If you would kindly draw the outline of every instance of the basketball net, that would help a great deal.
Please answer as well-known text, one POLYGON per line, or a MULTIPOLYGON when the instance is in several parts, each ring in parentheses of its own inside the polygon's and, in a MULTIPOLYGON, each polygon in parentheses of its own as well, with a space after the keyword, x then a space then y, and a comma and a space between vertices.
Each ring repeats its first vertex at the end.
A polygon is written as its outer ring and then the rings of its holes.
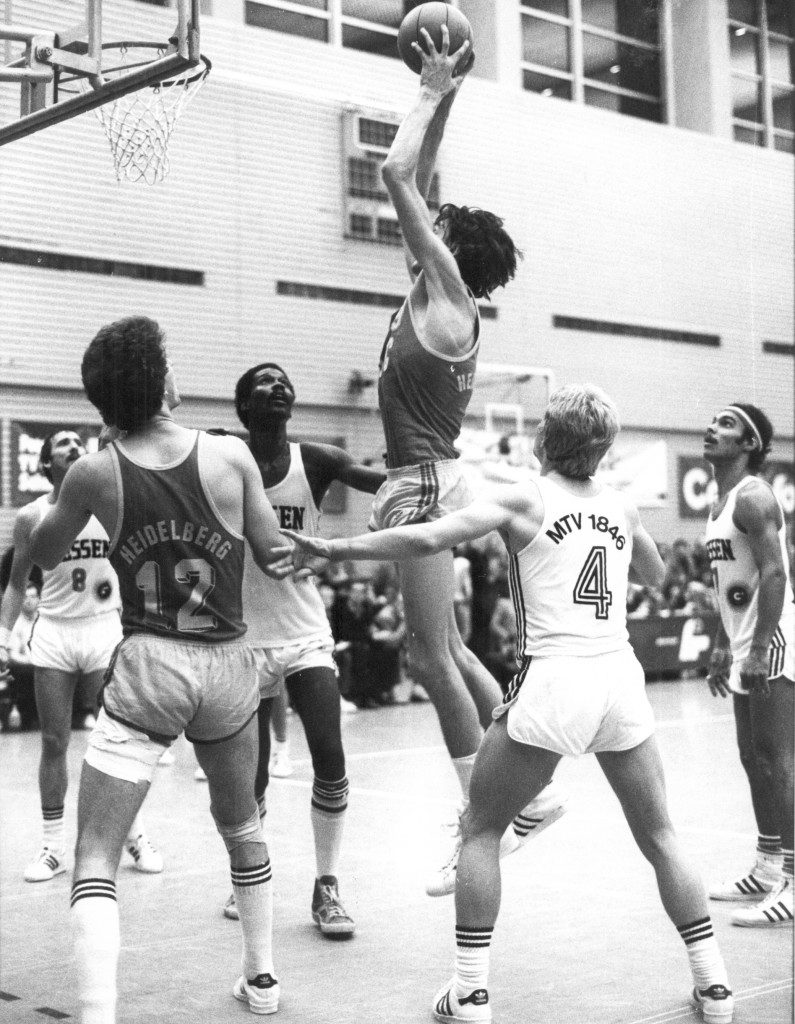
MULTIPOLYGON (((211 69, 210 60, 202 56, 199 65, 186 70, 177 76, 123 95, 93 110, 109 142, 116 173, 117 180, 143 181, 150 185, 161 182, 169 172, 168 144, 173 130, 182 111, 203 85, 211 69)), ((140 64, 132 46, 119 48, 120 64, 115 70, 120 72, 140 64)))

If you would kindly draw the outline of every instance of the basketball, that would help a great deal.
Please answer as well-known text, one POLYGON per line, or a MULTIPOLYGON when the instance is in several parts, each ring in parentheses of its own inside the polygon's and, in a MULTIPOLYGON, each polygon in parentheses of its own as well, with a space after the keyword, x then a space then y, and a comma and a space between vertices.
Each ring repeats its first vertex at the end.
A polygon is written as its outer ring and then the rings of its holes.
POLYGON ((472 31, 469 21, 459 10, 443 2, 427 2, 410 11, 403 20, 400 26, 397 41, 398 51, 405 64, 416 74, 420 74, 422 66, 421 56, 412 48, 412 42, 417 42, 425 49, 425 41, 420 30, 424 28, 428 31, 437 50, 442 49, 442 26, 447 24, 450 39, 449 52, 454 54, 468 38, 472 43, 472 31))

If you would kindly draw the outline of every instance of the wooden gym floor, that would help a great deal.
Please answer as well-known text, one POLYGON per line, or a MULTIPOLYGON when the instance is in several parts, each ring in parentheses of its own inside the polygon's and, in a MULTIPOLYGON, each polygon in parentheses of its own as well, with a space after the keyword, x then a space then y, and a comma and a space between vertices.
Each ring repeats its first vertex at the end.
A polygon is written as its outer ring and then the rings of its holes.
MULTIPOLYGON (((299 721, 290 718, 295 774, 271 783, 267 833, 274 870, 275 900, 274 948, 283 995, 277 1019, 285 1023, 351 1024, 428 1022, 433 994, 452 972, 454 900, 426 898, 422 881, 435 853, 439 823, 453 806, 456 785, 431 706, 414 704, 358 713, 343 719, 351 792, 340 880, 341 896, 359 928, 350 942, 321 938, 308 913, 315 870, 309 813, 311 773, 299 721)), ((492 948, 491 996, 496 1024, 658 1024, 699 1020, 688 1002, 690 976, 682 943, 660 907, 651 870, 638 853, 594 757, 563 761, 557 776, 571 798, 567 815, 503 865, 503 906, 492 948)), ((122 933, 118 1024, 224 1024, 252 1019, 229 991, 239 971, 239 925, 220 915, 230 889, 227 856, 209 815, 207 785, 195 782, 192 749, 182 740, 175 746, 176 764, 160 768, 144 807, 150 833, 167 861, 162 876, 146 876, 133 871, 125 854, 118 880, 122 933)), ((41 841, 36 784, 39 733, 0 734, 0 1015, 6 1024, 73 1018, 76 1011, 68 922, 69 871, 48 883, 26 884, 21 872, 41 841)), ((748 792, 736 752, 730 704, 711 698, 703 680, 649 684, 667 776, 671 813, 684 845, 709 879, 749 868, 756 832, 748 792)), ((736 997, 736 1024, 789 1024, 792 1020, 793 930, 755 931, 730 925, 731 905, 712 903, 712 913, 736 997)), ((73 842, 77 781, 85 733, 75 733, 70 753, 71 786, 67 798, 67 836, 73 842)))

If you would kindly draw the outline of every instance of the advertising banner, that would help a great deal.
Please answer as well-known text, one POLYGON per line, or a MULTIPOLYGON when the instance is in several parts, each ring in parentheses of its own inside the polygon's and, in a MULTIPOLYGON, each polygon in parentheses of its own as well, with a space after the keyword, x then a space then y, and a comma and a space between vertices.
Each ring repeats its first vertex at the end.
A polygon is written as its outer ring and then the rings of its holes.
MULTIPOLYGON (((688 519, 706 519, 710 506, 715 499, 717 492, 710 465, 702 458, 695 456, 687 456, 679 455, 678 460, 678 505, 680 517, 688 519)), ((771 459, 767 462, 761 475, 772 487, 784 510, 785 515, 790 519, 795 511, 795 481, 792 464, 782 460, 771 459)))

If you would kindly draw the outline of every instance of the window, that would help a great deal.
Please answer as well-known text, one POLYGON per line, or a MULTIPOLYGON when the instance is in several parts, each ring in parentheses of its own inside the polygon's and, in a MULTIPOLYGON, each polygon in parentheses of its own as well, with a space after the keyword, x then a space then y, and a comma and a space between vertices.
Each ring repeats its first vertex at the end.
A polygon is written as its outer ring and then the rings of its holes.
POLYGON ((661 67, 660 14, 661 0, 520 0, 523 88, 545 95, 576 101, 653 121, 664 120, 663 83, 661 67))
POLYGON ((734 139, 740 142, 792 153, 795 134, 793 120, 793 102, 795 98, 793 83, 793 25, 790 8, 791 0, 728 0, 728 26, 732 84, 732 108, 734 139))
POLYGON ((396 42, 399 26, 404 16, 422 0, 245 0, 245 19, 247 24, 304 37, 393 58, 398 58, 396 42))

